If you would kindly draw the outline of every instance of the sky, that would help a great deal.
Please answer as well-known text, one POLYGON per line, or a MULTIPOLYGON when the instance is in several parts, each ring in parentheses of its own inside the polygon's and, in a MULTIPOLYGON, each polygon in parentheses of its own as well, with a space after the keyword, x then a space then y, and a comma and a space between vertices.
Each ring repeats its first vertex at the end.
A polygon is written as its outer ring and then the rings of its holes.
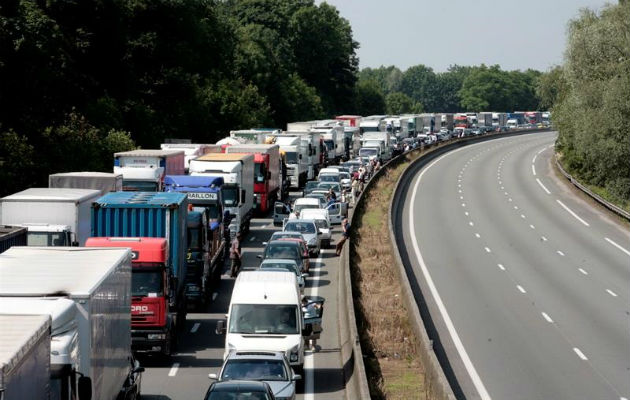
POLYGON ((594 0, 397 0, 326 0, 339 10, 341 16, 347 19, 352 27, 354 39, 361 44, 357 52, 361 68, 395 65, 402 70, 418 64, 423 64, 433 68, 435 72, 444 72, 452 64, 464 65, 499 64, 503 70, 525 70, 529 68, 546 71, 551 67, 562 63, 568 22, 579 15, 579 9, 587 7, 598 12, 607 1, 594 0))

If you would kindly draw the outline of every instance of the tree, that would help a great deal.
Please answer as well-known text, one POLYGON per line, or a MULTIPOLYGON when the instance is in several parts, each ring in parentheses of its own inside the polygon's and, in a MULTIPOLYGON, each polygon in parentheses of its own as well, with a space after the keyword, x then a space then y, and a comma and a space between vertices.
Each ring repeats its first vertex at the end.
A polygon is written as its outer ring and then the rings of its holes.
POLYGON ((432 111, 436 109, 436 100, 438 92, 437 79, 435 74, 432 69, 423 65, 416 65, 404 71, 401 81, 401 92, 405 94, 414 100, 421 103, 426 110, 432 111))
POLYGON ((354 98, 355 100, 355 104, 354 113, 360 115, 373 115, 384 114, 386 107, 384 96, 377 83, 373 81, 360 81, 356 86, 354 98))
POLYGON ((535 91, 536 91, 536 96, 540 99, 539 108, 545 110, 552 110, 554 105, 555 104, 561 101, 567 90, 567 84, 563 75, 563 68, 560 66, 556 66, 547 72, 542 74, 538 80, 535 91))
POLYGON ((396 114, 415 113, 423 113, 422 105, 420 103, 416 102, 408 96, 402 93, 398 92, 388 94, 385 98, 386 108, 387 114, 391 114, 396 115, 396 114))
POLYGON ((0 182, 3 182, 0 188, 0 197, 23 189, 32 186, 34 179, 34 147, 28 143, 27 138, 11 130, 6 131, 0 131, 0 182))

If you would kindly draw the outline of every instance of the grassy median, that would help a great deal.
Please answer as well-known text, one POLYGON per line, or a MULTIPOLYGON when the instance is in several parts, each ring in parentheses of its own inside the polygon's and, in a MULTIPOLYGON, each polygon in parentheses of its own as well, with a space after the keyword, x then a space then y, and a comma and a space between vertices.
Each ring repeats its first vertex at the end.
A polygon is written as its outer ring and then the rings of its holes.
POLYGON ((407 311, 401 298, 402 293, 388 235, 388 210, 396 181, 409 163, 420 155, 420 150, 405 156, 404 160, 381 175, 365 195, 361 206, 357 208, 353 217, 354 235, 351 241, 350 254, 354 298, 358 327, 370 391, 372 399, 426 399, 425 376, 417 350, 417 342, 407 317, 407 311))

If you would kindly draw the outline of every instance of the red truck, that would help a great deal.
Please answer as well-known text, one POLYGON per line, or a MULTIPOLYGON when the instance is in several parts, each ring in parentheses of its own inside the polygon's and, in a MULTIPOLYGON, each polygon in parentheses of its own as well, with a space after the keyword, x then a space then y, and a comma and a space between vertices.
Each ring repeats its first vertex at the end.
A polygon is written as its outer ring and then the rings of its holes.
POLYGON ((275 202, 279 197, 280 185, 282 181, 282 169, 279 146, 274 144, 242 144, 240 145, 232 145, 225 148, 225 153, 245 153, 254 155, 254 209, 258 214, 265 215, 272 209, 275 202))
POLYGON ((163 238, 140 237, 136 238, 118 237, 92 237, 87 240, 86 247, 121 247, 132 248, 132 290, 131 323, 132 333, 142 332, 142 335, 132 334, 132 349, 144 351, 159 351, 168 357, 174 349, 177 339, 177 334, 171 328, 171 319, 169 313, 169 295, 171 291, 169 284, 167 265, 168 253, 167 240, 163 238))

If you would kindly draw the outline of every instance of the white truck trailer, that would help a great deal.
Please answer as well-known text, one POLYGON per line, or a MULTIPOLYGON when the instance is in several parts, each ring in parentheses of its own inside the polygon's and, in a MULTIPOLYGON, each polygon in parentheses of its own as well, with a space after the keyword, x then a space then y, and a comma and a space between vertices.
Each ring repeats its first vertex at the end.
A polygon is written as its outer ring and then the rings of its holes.
POLYGON ((90 234, 90 216, 91 204, 101 196, 101 190, 85 189, 41 188, 31 188, 0 199, 1 207, 1 219, 3 224, 23 226, 28 229, 27 246, 83 246, 90 234))
POLYGON ((380 142, 381 152, 381 158, 385 161, 389 160, 392 155, 392 146, 390 142, 390 132, 365 132, 362 137, 361 142, 361 147, 377 147, 377 143, 380 142))
POLYGON ((99 172, 68 172, 49 175, 49 188, 65 188, 90 189, 99 190, 102 195, 111 192, 122 191, 123 183, 123 178, 122 174, 99 172))
POLYGON ((123 174, 123 190, 128 191, 147 191, 154 192, 163 191, 163 180, 166 175, 183 175, 185 172, 185 153, 181 150, 148 150, 140 149, 123 152, 114 153, 114 173, 123 174))
POLYGON ((190 161, 200 156, 204 155, 208 153, 221 153, 221 145, 207 144, 181 143, 162 143, 160 146, 162 150, 179 150, 184 152, 184 166, 185 172, 188 172, 189 168, 190 161))
MULTIPOLYGON (((320 134, 327 151, 329 164, 336 164, 346 157, 345 136, 343 125, 339 124, 335 126, 317 126, 312 128, 310 132, 316 132, 320 134)), ((338 124, 338 121, 334 122, 338 124)))
POLYGON ((0 399, 5 400, 40 399, 49 399, 50 359, 50 317, 46 315, 6 315, 0 314, 0 399))
POLYGON ((479 112, 481 113, 477 113, 477 127, 481 127, 485 128, 489 130, 492 129, 493 123, 493 113, 491 112, 479 112))
POLYGON ((52 319, 50 354, 51 373, 50 377, 51 399, 85 398, 86 391, 94 399, 115 400, 122 392, 127 400, 139 397, 141 367, 134 361, 131 351, 131 296, 132 292, 131 269, 131 250, 122 248, 55 248, 14 247, 0 255, 0 314, 48 314, 52 319))
POLYGON ((224 181, 222 188, 223 202, 223 208, 228 211, 233 218, 229 226, 232 237, 238 232, 245 234, 249 231, 254 208, 254 155, 243 153, 226 154, 222 153, 215 154, 211 152, 190 162, 190 175, 206 175, 218 177, 222 177, 224 181))
POLYGON ((280 151, 284 156, 287 167, 287 176, 290 181, 290 187, 295 188, 301 188, 309 177, 309 172, 312 173, 310 166, 311 150, 308 145, 308 142, 302 139, 302 135, 290 135, 281 134, 276 136, 275 143, 280 146, 280 151))

